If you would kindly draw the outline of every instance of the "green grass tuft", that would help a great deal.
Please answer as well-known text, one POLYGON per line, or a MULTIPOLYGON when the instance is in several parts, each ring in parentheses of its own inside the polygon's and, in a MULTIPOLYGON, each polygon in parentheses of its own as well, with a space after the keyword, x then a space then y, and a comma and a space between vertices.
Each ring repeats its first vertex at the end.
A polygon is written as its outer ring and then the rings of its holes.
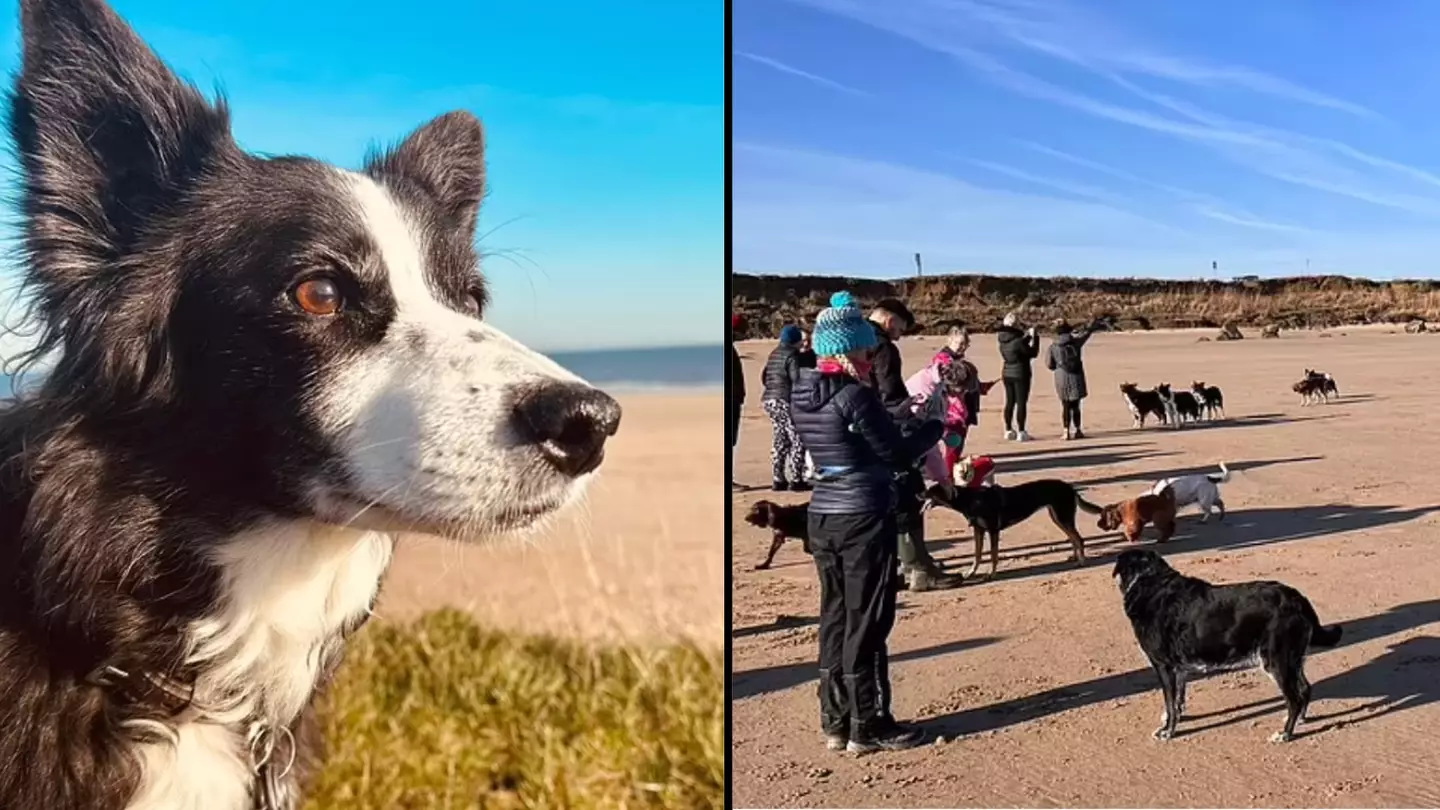
POLYGON ((326 768, 311 789, 306 810, 365 810, 544 807, 601 810, 612 808, 720 808, 724 802, 723 664, 719 655, 691 647, 599 647, 546 637, 521 636, 486 629, 462 612, 444 609, 406 625, 374 623, 355 638, 322 709, 328 754, 326 768))

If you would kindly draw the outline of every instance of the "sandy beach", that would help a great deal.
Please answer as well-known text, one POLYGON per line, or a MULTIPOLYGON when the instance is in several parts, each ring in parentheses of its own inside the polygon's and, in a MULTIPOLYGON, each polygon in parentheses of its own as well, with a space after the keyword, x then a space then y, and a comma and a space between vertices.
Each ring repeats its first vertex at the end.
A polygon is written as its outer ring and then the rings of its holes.
POLYGON ((408 536, 402 540, 376 612, 383 619, 403 619, 431 607, 463 607, 494 626, 599 639, 688 639, 718 647, 724 640, 724 583, 722 394, 717 392, 616 395, 625 410, 619 432, 607 448, 607 458, 585 504, 558 519, 554 525, 538 535, 490 547, 464 547, 426 537, 408 536))
MULTIPOLYGON (((985 400, 969 449, 995 455, 1001 484, 1058 476, 1084 487, 1087 497, 1106 504, 1138 493, 1157 477, 1213 470, 1224 459, 1235 474, 1223 490, 1228 519, 1201 525, 1193 509, 1183 512, 1177 537, 1162 550, 1178 570, 1216 582, 1277 578, 1304 591, 1325 623, 1340 622, 1346 633, 1339 648, 1312 654, 1306 668, 1314 689, 1311 720, 1288 745, 1267 742, 1284 718, 1276 687, 1259 671, 1217 675, 1193 682, 1178 738, 1165 744, 1150 737, 1162 709, 1157 682, 1138 650, 1110 573, 1113 556, 1126 545, 1081 516, 1091 564, 1076 569, 1060 532, 1042 515, 1003 533, 998 578, 947 592, 903 594, 890 643, 895 712, 923 723, 933 742, 913 751, 856 758, 825 751, 818 727, 815 664, 818 591, 813 565, 796 542, 782 549, 772 571, 753 571, 770 537, 739 518, 761 496, 794 503, 807 496, 769 493, 768 424, 755 396, 743 417, 737 479, 763 488, 734 496, 733 754, 735 803, 741 807, 941 807, 974 806, 1163 807, 1363 807, 1440 805, 1440 750, 1432 731, 1440 722, 1440 559, 1435 526, 1440 522, 1440 421, 1433 417, 1440 379, 1427 370, 1440 338, 1384 327, 1287 333, 1277 340, 1198 342, 1204 332, 1098 334, 1084 352, 1091 395, 1085 402, 1085 441, 1064 442, 1051 377, 1038 363, 1029 426, 1037 442, 1003 443, 1000 390, 985 400), (1223 388, 1229 419, 1185 428, 1134 430, 1117 388, 1120 382, 1188 384, 1196 378, 1223 388), (1329 405, 1302 408, 1289 387, 1308 366, 1334 374, 1343 396, 1329 405)), ((972 544, 962 517, 937 510, 928 522, 932 548, 947 567, 968 569, 972 544)), ((972 354, 985 380, 999 375, 995 337, 976 335, 972 354)), ((934 338, 902 341, 906 371, 918 370, 942 343, 934 338)), ((772 344, 752 342, 740 346, 752 381, 772 344)))

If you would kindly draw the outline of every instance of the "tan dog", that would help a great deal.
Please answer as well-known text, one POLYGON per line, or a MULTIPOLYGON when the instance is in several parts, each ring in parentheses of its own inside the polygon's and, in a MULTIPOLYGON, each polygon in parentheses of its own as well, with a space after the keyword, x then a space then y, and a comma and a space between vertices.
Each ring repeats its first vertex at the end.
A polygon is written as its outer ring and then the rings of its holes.
POLYGON ((1148 493, 1132 499, 1103 507, 1098 523, 1100 529, 1106 531, 1120 530, 1127 541, 1134 543, 1140 540, 1145 525, 1153 524, 1159 533, 1158 542, 1167 542, 1174 534, 1176 523, 1176 505, 1173 490, 1167 486, 1157 494, 1148 493))

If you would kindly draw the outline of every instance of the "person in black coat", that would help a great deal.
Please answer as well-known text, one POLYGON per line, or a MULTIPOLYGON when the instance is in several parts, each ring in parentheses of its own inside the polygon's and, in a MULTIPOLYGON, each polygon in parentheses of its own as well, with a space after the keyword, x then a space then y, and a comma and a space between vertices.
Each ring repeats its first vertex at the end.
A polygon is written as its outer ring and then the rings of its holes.
POLYGON ((910 398, 902 371, 901 355, 896 341, 914 325, 914 317, 903 303, 893 298, 886 298, 878 302, 869 314, 869 320, 873 327, 877 343, 873 356, 871 383, 876 390, 884 407, 893 414, 902 416, 909 412, 910 398))
POLYGON ((731 328, 727 336, 727 374, 728 380, 727 417, 728 439, 731 452, 732 487, 738 486, 733 479, 734 459, 734 450, 738 442, 738 431, 746 393, 742 363, 733 343, 737 332, 744 330, 745 323, 743 315, 736 313, 731 315, 731 328))
MULTIPOLYGON (((924 489, 923 475, 918 469, 908 469, 899 478, 897 512, 899 539, 898 551, 904 587, 916 592, 954 588, 962 584, 963 577, 945 573, 930 555, 925 544, 925 531, 921 497, 924 489)), ((896 419, 902 421, 910 418, 912 402, 904 377, 900 351, 896 341, 915 324, 914 316, 902 302, 891 297, 877 302, 868 317, 875 333, 876 345, 869 382, 879 395, 883 407, 896 419)))
POLYGON ((1032 362, 1039 355, 1039 343, 1037 331, 1034 327, 1023 330, 1019 327, 1017 314, 1012 312, 1005 315, 997 335, 999 349, 1003 362, 1002 376, 1005 393, 1004 415, 1005 429, 1004 438, 1008 440, 1029 441, 1031 438, 1026 429, 1029 398, 1033 376, 1032 362))
POLYGON ((801 368, 814 365, 813 356, 802 352, 801 347, 803 335, 798 326, 790 324, 782 328, 778 345, 771 352, 762 371, 762 406, 772 423, 772 490, 777 491, 806 491, 811 488, 805 481, 805 449, 795 430, 791 413, 791 394, 793 386, 801 368))
POLYGON ((890 713, 887 638, 894 624, 897 532, 895 472, 917 466, 924 453, 938 441, 942 428, 937 420, 918 425, 908 437, 885 409, 876 390, 860 381, 869 379, 877 336, 847 292, 832 295, 831 306, 818 315, 812 340, 818 359, 816 368, 801 370, 792 388, 792 415, 799 435, 814 458, 816 477, 807 520, 811 547, 820 582, 819 649, 821 722, 828 748, 858 753, 914 747, 923 736, 918 728, 897 722, 890 713))
POLYGON ((1095 331, 1097 324, 1092 322, 1089 326, 1075 329, 1067 321, 1061 320, 1056 325, 1057 334, 1049 348, 1046 360, 1046 367, 1054 372, 1055 389, 1062 406, 1062 420, 1067 440, 1077 440, 1085 438, 1081 425, 1081 401, 1089 394, 1083 361, 1083 348, 1095 331))

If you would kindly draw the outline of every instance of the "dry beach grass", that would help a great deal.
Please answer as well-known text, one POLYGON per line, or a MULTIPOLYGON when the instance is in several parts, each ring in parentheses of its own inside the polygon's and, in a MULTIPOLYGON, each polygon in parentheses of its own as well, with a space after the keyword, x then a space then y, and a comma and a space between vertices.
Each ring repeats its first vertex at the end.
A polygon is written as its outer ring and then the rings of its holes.
POLYGON ((732 306, 747 317, 750 337, 773 336, 786 321, 809 323, 835 290, 850 289, 867 303, 889 295, 902 297, 917 315, 924 333, 942 334, 949 325, 963 323, 974 329, 992 329, 1008 311, 1018 310, 1027 322, 1044 324, 1063 315, 1079 323, 1097 316, 1109 316, 1128 329, 1147 324, 1156 328, 1217 327, 1227 322, 1252 327, 1273 323, 1292 328, 1440 319, 1440 286, 1426 280, 1383 282, 1337 277, 1315 277, 1223 282, 1138 279, 1030 278, 971 275, 949 275, 890 281, 862 280, 820 276, 779 277, 736 274, 732 277, 732 306))

